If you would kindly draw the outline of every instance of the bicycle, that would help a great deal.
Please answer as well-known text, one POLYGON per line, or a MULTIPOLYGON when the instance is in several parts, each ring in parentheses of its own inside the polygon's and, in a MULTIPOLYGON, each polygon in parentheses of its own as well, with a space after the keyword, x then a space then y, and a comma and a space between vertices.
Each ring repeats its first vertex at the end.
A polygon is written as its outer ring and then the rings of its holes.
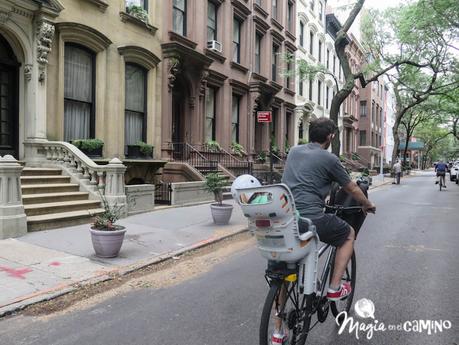
POLYGON ((441 192, 442 188, 443 187, 447 188, 446 187, 445 176, 447 174, 443 173, 444 174, 440 173, 437 173, 437 177, 439 177, 439 189, 441 192))
MULTIPOLYGON (((262 313, 259 333, 260 345, 269 345, 272 333, 282 322, 282 327, 287 328, 289 335, 289 345, 304 345, 310 331, 319 323, 325 322, 330 310, 336 318, 344 311, 349 312, 352 303, 356 279, 356 258, 354 252, 349 262, 343 280, 351 282, 352 292, 346 299, 332 303, 326 298, 327 288, 332 275, 336 251, 335 247, 325 244, 319 248, 319 239, 313 224, 309 219, 300 217, 296 220, 296 210, 291 192, 286 185, 281 184, 240 190, 236 190, 237 200, 241 207, 245 216, 249 219, 249 228, 257 240, 257 246, 262 255, 268 259, 268 267, 265 273, 265 278, 269 286, 269 291, 265 301, 262 313), (326 259, 318 279, 319 259, 325 255, 326 259), (300 234, 299 229, 300 224, 306 228, 306 232, 300 234), (317 321, 311 325, 312 317, 317 313, 317 321), (264 201, 260 203, 250 203, 258 199, 264 201)), ((363 212, 361 207, 326 206, 329 211, 339 215, 343 212, 363 212)), ((337 320, 342 323, 342 317, 337 320)))

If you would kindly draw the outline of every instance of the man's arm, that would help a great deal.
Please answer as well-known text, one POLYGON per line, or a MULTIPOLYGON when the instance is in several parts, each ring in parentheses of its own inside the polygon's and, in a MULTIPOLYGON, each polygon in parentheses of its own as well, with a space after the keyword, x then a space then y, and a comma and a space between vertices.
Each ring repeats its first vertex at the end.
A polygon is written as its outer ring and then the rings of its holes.
POLYGON ((376 209, 376 207, 373 203, 369 201, 360 188, 355 182, 351 181, 350 182, 346 184, 343 188, 346 192, 352 195, 362 206, 365 212, 375 213, 376 209))

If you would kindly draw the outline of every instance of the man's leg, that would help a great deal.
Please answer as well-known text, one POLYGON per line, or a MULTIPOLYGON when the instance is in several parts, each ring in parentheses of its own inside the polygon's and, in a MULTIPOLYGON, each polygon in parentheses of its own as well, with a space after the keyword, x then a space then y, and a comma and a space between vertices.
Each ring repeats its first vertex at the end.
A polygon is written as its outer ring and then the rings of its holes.
POLYGON ((334 270, 330 285, 332 289, 336 290, 340 288, 342 278, 346 269, 348 263, 352 255, 353 251, 355 237, 355 233, 354 229, 350 226, 350 231, 347 239, 341 246, 337 248, 334 266, 334 270))

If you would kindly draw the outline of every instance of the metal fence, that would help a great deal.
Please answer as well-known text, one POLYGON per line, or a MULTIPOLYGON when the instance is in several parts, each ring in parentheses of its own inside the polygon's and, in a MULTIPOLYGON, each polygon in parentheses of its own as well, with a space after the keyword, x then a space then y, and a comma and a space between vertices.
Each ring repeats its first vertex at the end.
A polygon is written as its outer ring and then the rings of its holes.
POLYGON ((155 184, 155 204, 167 205, 171 205, 172 188, 171 183, 161 183, 159 184, 155 184))

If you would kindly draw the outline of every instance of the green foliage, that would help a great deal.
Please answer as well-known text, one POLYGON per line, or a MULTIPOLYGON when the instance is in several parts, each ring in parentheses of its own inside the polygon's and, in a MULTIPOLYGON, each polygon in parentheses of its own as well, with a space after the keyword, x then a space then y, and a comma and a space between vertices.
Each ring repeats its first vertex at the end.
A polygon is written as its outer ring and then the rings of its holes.
POLYGON ((354 160, 359 160, 361 159, 360 155, 356 152, 352 152, 352 154, 351 159, 354 160))
POLYGON ((139 141, 135 144, 140 147, 140 152, 144 155, 150 157, 151 157, 153 152, 154 146, 152 145, 150 145, 142 141, 139 141))
POLYGON ((288 153, 289 152, 291 147, 289 142, 287 137, 286 139, 285 137, 285 153, 288 153))
POLYGON ((110 231, 117 230, 116 222, 120 219, 121 215, 122 206, 118 206, 116 203, 114 206, 110 206, 104 195, 99 192, 101 198, 104 211, 103 213, 96 216, 93 224, 93 228, 99 230, 110 231))
POLYGON ((223 201, 223 188, 227 186, 227 181, 224 176, 223 176, 218 173, 210 173, 206 175, 206 177, 205 186, 207 191, 214 194, 215 201, 222 205, 223 201))
POLYGON ((242 157, 247 154, 243 146, 240 144, 236 142, 232 142, 231 145, 231 152, 237 156, 242 157))
POLYGON ((84 150, 89 152, 94 151, 104 146, 104 142, 102 140, 98 139, 78 139, 72 141, 72 144, 81 150, 84 150))
POLYGON ((219 152, 221 151, 221 147, 219 143, 218 142, 213 140, 210 140, 205 143, 205 148, 210 151, 213 152, 219 152))
POLYGON ((301 145, 308 144, 308 141, 307 140, 303 138, 304 139, 299 139, 298 141, 298 145, 301 145))
POLYGON ((263 150, 262 152, 258 153, 257 158, 256 157, 257 161, 258 161, 263 164, 264 163, 266 162, 266 154, 263 150))
POLYGON ((135 5, 131 5, 126 8, 128 14, 129 14, 133 16, 146 23, 148 23, 148 12, 141 6, 135 5))

